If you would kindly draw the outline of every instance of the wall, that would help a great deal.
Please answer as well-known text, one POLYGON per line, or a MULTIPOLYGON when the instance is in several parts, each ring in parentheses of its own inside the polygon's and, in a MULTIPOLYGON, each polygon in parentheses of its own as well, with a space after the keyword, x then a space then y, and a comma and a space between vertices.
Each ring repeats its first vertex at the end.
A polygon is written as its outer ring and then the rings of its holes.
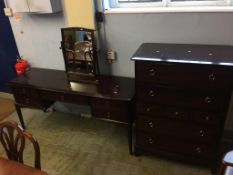
POLYGON ((64 64, 61 50, 59 49, 60 45, 61 38, 60 29, 61 28, 66 26, 64 18, 62 13, 52 14, 38 14, 40 15, 32 14, 23 14, 22 12, 20 21, 14 17, 11 17, 10 20, 12 26, 16 41, 19 52, 22 55, 29 61, 31 65, 35 67, 39 67, 64 70, 64 64))
POLYGON ((142 42, 175 43, 188 43, 233 45, 233 13, 169 13, 171 14, 165 13, 161 14, 124 14, 120 15, 118 14, 106 15, 106 35, 109 47, 117 51, 118 57, 118 61, 112 65, 112 71, 114 75, 127 76, 134 76, 134 63, 129 60, 132 55, 142 42))

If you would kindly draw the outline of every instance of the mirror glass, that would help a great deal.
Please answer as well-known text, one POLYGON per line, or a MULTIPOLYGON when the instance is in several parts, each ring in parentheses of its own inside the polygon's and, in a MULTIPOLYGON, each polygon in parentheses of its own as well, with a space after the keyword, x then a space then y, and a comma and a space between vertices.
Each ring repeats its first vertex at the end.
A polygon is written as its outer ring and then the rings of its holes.
POLYGON ((97 57, 96 50, 94 42, 94 30, 79 28, 66 28, 62 29, 62 46, 63 54, 65 62, 66 70, 68 74, 74 74, 88 76, 94 76, 96 75, 98 66, 97 65, 97 57))

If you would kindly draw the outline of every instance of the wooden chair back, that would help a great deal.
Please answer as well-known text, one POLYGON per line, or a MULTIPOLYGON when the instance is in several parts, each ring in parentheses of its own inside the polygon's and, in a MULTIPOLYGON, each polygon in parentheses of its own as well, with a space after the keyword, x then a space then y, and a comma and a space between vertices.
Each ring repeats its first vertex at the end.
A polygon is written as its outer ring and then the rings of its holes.
POLYGON ((22 128, 19 124, 13 121, 6 121, 0 123, 0 141, 2 144, 6 152, 8 159, 16 161, 24 164, 23 155, 25 147, 25 138, 29 140, 32 144, 34 148, 35 160, 35 165, 34 163, 35 168, 40 169, 41 169, 40 158, 40 150, 39 145, 35 138, 29 133, 22 128))

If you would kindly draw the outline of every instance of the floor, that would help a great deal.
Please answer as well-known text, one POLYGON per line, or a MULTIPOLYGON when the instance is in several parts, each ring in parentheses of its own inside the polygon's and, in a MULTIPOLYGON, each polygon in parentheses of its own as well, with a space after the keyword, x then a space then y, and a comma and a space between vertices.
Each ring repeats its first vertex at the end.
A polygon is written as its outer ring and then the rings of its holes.
MULTIPOLYGON (((42 169, 52 175, 211 175, 210 170, 203 168, 166 160, 158 158, 155 156, 144 155, 137 157, 129 155, 128 151, 127 136, 127 132, 126 128, 117 126, 117 125, 96 120, 79 117, 80 116, 65 113, 55 112, 44 112, 37 110, 27 109, 23 109, 23 112, 27 129, 36 137, 39 142, 41 150, 41 157, 42 169)), ((33 154, 32 147, 28 145, 25 155, 26 164, 32 164, 33 154)), ((18 120, 16 113, 13 113, 7 120, 18 120)), ((3 150, 0 148, 0 154, 3 154, 3 150)))

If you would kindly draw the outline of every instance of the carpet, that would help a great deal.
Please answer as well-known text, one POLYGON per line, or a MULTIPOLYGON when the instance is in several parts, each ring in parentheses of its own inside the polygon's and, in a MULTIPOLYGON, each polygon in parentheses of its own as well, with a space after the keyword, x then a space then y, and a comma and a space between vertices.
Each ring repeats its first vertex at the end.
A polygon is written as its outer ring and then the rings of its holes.
MULTIPOLYGON (((114 124, 92 119, 83 118, 75 115, 57 112, 47 112, 45 113, 39 110, 27 109, 23 108, 23 113, 27 130, 35 136, 40 144, 41 152, 41 159, 42 169, 51 175, 211 175, 210 170, 203 168, 181 163, 159 158, 155 156, 143 155, 137 157, 129 155, 128 150, 127 129, 114 124)), ((27 147, 24 158, 27 164, 31 163, 33 159, 33 150, 31 147, 27 147)), ((7 120, 18 120, 17 114, 13 113, 7 120)), ((4 152, 0 146, 0 155, 4 154, 4 152)))
POLYGON ((7 117, 12 113, 15 111, 14 100, 5 98, 0 98, 0 121, 7 117))

